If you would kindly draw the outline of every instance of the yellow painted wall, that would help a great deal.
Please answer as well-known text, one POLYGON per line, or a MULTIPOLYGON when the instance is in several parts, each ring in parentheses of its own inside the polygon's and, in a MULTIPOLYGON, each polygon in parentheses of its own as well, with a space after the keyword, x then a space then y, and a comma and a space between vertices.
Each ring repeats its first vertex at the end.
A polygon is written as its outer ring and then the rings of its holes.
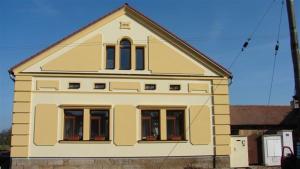
POLYGON ((30 117, 31 101, 32 81, 32 77, 30 76, 16 76, 15 81, 15 85, 14 102, 13 106, 12 127, 11 148, 11 157, 27 157, 29 152, 28 151, 29 138, 30 128, 30 117))
POLYGON ((90 140, 90 119, 91 121, 90 116, 90 110, 86 108, 85 107, 84 112, 83 131, 83 140, 90 140))
POLYGON ((215 85, 228 85, 229 83, 228 84, 228 79, 226 78, 222 79, 216 79, 212 80, 212 84, 215 85))
POLYGON ((12 135, 12 137, 11 144, 15 146, 27 146, 29 142, 29 136, 27 135, 12 135))
POLYGON ((226 115, 230 114, 230 109, 229 105, 214 105, 214 114, 228 114, 226 115))
POLYGON ((53 89, 58 90, 59 88, 59 81, 53 80, 37 80, 36 83, 36 88, 37 90, 44 89, 53 89))
MULTIPOLYGON (((211 141, 207 144, 191 144, 190 131, 185 132, 187 141, 181 141, 180 143, 167 141, 163 142, 147 143, 140 141, 141 137, 141 130, 139 110, 151 106, 156 106, 161 109, 170 109, 174 108, 185 109, 186 115, 185 129, 189 129, 189 124, 190 114, 189 109, 191 105, 207 105, 212 115, 211 98, 211 94, 195 93, 189 93, 188 88, 188 84, 193 82, 195 83, 199 80, 184 80, 140 79, 90 78, 71 78, 57 77, 53 78, 37 77, 34 80, 46 79, 59 80, 61 86, 59 90, 36 90, 32 92, 33 101, 32 106, 34 107, 39 104, 49 103, 59 105, 59 111, 58 136, 57 140, 63 139, 63 110, 64 106, 72 106, 77 105, 82 108, 89 107, 93 107, 93 105, 111 105, 112 107, 110 116, 111 134, 110 136, 111 142, 97 143, 90 144, 90 141, 79 141, 75 144, 70 142, 66 143, 58 142, 52 146, 41 146, 34 144, 30 145, 30 157, 41 157, 45 156, 49 157, 58 155, 60 157, 88 157, 133 157, 166 156, 168 151, 174 144, 178 144, 177 148, 172 154, 172 156, 186 156, 213 155, 214 146, 211 133, 210 137, 211 141), (131 105, 135 111, 135 118, 130 118, 132 122, 136 124, 136 133, 134 134, 133 145, 127 146, 121 146, 115 143, 117 139, 116 124, 115 109, 119 105, 131 105), (96 81, 108 84, 111 82, 138 82, 143 86, 142 84, 154 82, 158 85, 157 93, 153 92, 135 91, 110 91, 108 85, 106 91, 101 91, 93 89, 93 85, 96 81), (80 89, 71 91, 67 87, 68 81, 78 81, 82 85, 80 89), (176 82, 182 84, 182 91, 169 92, 169 84, 176 82), (99 149, 104 151, 93 151, 99 149)), ((210 80, 204 80, 200 82, 209 84, 210 80)), ((118 118, 124 120, 130 120, 127 117, 118 118)), ((127 134, 124 138, 128 136, 128 132, 121 132, 127 134)), ((166 136, 166 130, 161 129, 165 132, 166 136)))
POLYGON ((214 116, 215 120, 215 124, 226 124, 230 125, 230 116, 228 115, 216 115, 214 116))
POLYGON ((110 88, 111 92, 113 90, 131 90, 140 91, 141 88, 140 83, 136 82, 110 82, 110 88))
POLYGON ((190 135, 191 143, 194 144, 209 144, 211 141, 211 114, 209 108, 206 106, 201 106, 195 105, 190 107, 190 135))
POLYGON ((214 95, 214 104, 223 104, 228 105, 229 104, 229 100, 228 95, 214 95))
POLYGON ((164 44, 164 43, 152 36, 149 36, 149 70, 153 72, 154 73, 177 74, 195 74, 202 75, 204 74, 204 70, 198 65, 197 65, 190 60, 184 56, 180 54, 164 44))
POLYGON ((14 95, 15 93, 14 98, 15 101, 26 102, 30 102, 31 98, 31 93, 29 92, 15 92, 14 95))
POLYGON ((70 50, 61 56, 54 60, 46 64, 42 67, 43 70, 68 71, 97 71, 101 69, 101 57, 102 44, 101 37, 102 36, 98 35, 86 41, 81 44, 79 44, 73 48, 72 49, 72 45, 70 45, 70 50))
POLYGON ((30 112, 30 103, 28 102, 18 102, 14 103, 13 113, 14 112, 30 112))
POLYGON ((32 80, 32 76, 28 75, 17 75, 16 77, 15 75, 15 80, 19 82, 22 81, 31 81, 32 80))
POLYGON ((224 135, 228 134, 229 136, 230 132, 230 125, 216 125, 215 128, 215 133, 218 134, 226 134, 224 135))
POLYGON ((28 124, 30 121, 30 114, 28 113, 13 113, 13 115, 12 119, 14 124, 20 124, 18 123, 25 124, 23 123, 28 124))
POLYGON ((204 92, 205 93, 209 93, 209 86, 208 84, 194 83, 189 83, 188 88, 189 88, 189 92, 198 91, 204 92))
POLYGON ((230 146, 226 145, 217 145, 216 148, 216 155, 229 155, 230 153, 230 146))
POLYGON ((215 138, 216 144, 219 145, 229 145, 230 143, 230 136, 228 135, 216 135, 215 138))
POLYGON ((58 116, 58 110, 56 105, 54 104, 40 104, 36 106, 35 112, 35 116, 34 135, 34 143, 37 145, 53 145, 57 143, 57 136, 58 116))
MULTIPOLYGON (((112 91, 108 90, 110 89, 109 84, 105 93, 101 92, 97 94, 94 92, 93 85, 95 83, 88 78, 84 78, 82 82, 82 88, 76 91, 68 92, 64 85, 68 86, 67 85, 70 80, 62 78, 63 81, 55 79, 61 84, 61 88, 58 90, 37 90, 37 88, 34 88, 35 91, 32 91, 34 100, 34 105, 37 101, 46 103, 55 101, 56 105, 59 105, 59 103, 65 102, 64 106, 65 105, 70 104, 76 105, 76 103, 80 105, 84 105, 84 103, 91 105, 99 103, 107 105, 112 104, 110 103, 119 104, 124 103, 128 105, 132 105, 132 110, 136 111, 135 112, 135 117, 132 117, 132 119, 137 119, 137 107, 131 104, 136 103, 147 100, 151 100, 150 105, 158 105, 156 104, 168 105, 168 101, 170 106, 175 104, 182 105, 193 103, 195 103, 191 105, 202 105, 211 95, 208 92, 207 94, 201 93, 189 93, 189 88, 190 80, 183 83, 183 91, 178 91, 178 93, 182 93, 181 95, 173 94, 175 95, 169 94, 168 88, 168 84, 175 83, 170 81, 164 84, 165 83, 158 82, 158 88, 162 87, 159 85, 166 85, 166 90, 164 95, 156 94, 150 92, 148 97, 144 94, 139 94, 143 89, 137 90, 135 89, 139 87, 134 88, 135 91, 130 91, 129 88, 125 88, 126 92, 118 92, 115 94, 112 93, 121 89, 116 89, 112 91), (185 95, 192 98, 175 101, 181 97, 185 97, 185 95), (36 94, 43 94, 44 92, 45 96, 41 97, 36 97, 36 94), (113 95, 120 95, 123 97, 117 96, 112 100, 113 95), (66 96, 70 96, 70 98, 64 98, 60 96, 66 96), (87 91, 90 91, 90 95, 86 95, 87 91), (80 98, 83 96, 84 96, 91 99, 80 98), (132 99, 136 97, 140 97, 136 100, 132 99), (95 97, 91 97, 91 96, 92 92, 95 97), (99 96, 105 100, 99 99, 99 96), (108 97, 111 93, 112 95, 108 97), (149 99, 145 98, 149 97, 149 99), (84 90, 85 92, 81 91, 84 90)), ((216 140, 216 147, 220 146, 223 148, 216 148, 216 154, 223 154, 227 152, 224 147, 230 147, 227 141, 226 142, 226 138, 230 133, 230 126, 228 129, 228 124, 218 124, 221 123, 225 123, 228 115, 229 118, 229 110, 227 104, 217 104, 212 106, 214 115, 212 119, 214 119, 213 124, 216 128, 215 138, 216 140), (215 117, 218 117, 218 111, 220 114, 221 120, 218 121, 215 117), (221 128, 223 125, 225 128, 221 128)), ((126 146, 118 146, 121 145, 130 145, 134 147, 139 146, 137 147, 144 146, 142 143, 138 143, 139 138, 137 132, 140 132, 139 125, 139 119, 136 121, 134 121, 136 131, 131 141, 123 140, 118 140, 118 137, 116 131, 117 128, 124 128, 125 124, 123 127, 116 127, 116 119, 124 119, 126 117, 114 116, 116 112, 115 110, 119 108, 117 104, 112 110, 113 116, 112 115, 113 121, 112 122, 113 128, 111 140, 112 138, 112 143, 117 147, 128 147, 126 146)), ((137 80, 115 79, 110 79, 104 83, 108 84, 112 81, 118 83, 121 87, 120 83, 127 82, 134 84, 138 84, 141 89, 144 83, 149 83, 144 80, 138 80, 142 83, 137 82, 137 80)), ((196 144, 192 140, 191 131, 187 137, 188 141, 185 145, 191 144, 193 146, 199 145, 204 147, 206 146, 211 147, 212 141, 210 136, 210 142, 207 144, 196 144)), ((66 144, 57 143, 58 138, 57 137, 55 145, 49 147, 55 147, 57 146, 63 149, 66 147, 66 144)), ((194 150, 190 149, 182 152, 186 153, 190 151, 188 154, 193 154, 194 150)), ((169 145, 165 143, 157 143, 155 144, 169 145)), ((34 151, 35 156, 38 154, 36 149, 34 151)), ((39 145, 35 145, 34 141, 34 147, 39 147, 39 145)), ((202 153, 211 152, 206 150, 202 153)), ((182 154, 177 151, 177 155, 182 154)), ((223 95, 213 95, 214 96, 223 96, 223 95)), ((124 138, 124 136, 120 136, 119 138, 124 138)), ((137 150, 133 148, 135 152, 136 154, 137 150)), ((103 82, 102 78, 99 82, 103 82)), ((212 114, 211 110, 208 111, 212 114)), ((74 81, 74 77, 71 81, 74 81)), ((31 106, 29 105, 29 111, 31 106)), ((189 105, 187 108, 189 111, 189 105)), ((64 124, 58 124, 58 126, 64 124)), ((181 82, 180 80, 176 82, 181 82)), ((96 147, 100 147, 95 145, 94 145, 96 147)), ((41 153, 44 151, 42 149, 41 153)), ((151 147, 151 144, 148 146, 151 147)), ((224 95, 228 97, 228 95, 224 95)), ((84 143, 82 146, 84 147, 84 143)), ((196 80, 193 81, 197 82, 196 80)), ((163 139, 163 132, 162 137, 163 139)), ((108 149, 114 148, 114 147, 108 149)))
POLYGON ((13 146, 15 147, 11 147, 11 157, 27 157, 28 155, 28 148, 27 146, 23 147, 19 147, 13 146))
POLYGON ((161 140, 167 140, 167 117, 166 119, 167 115, 166 109, 161 109, 160 112, 160 128, 161 140))
POLYGON ((214 121, 215 141, 216 149, 215 147, 216 155, 230 155, 230 149, 231 145, 230 138, 230 111, 229 98, 228 79, 224 78, 225 79, 216 79, 212 80, 212 86, 214 106, 213 105, 214 113, 214 121))
POLYGON ((31 87, 32 85, 31 81, 15 81, 15 86, 14 90, 17 91, 31 91, 31 87))
POLYGON ((12 127, 12 135, 21 134, 21 135, 28 134, 29 134, 29 124, 13 124, 12 127))
POLYGON ((136 136, 136 130, 137 132, 136 125, 136 109, 134 106, 130 105, 116 105, 114 108, 114 143, 117 145, 124 146, 128 146, 133 145, 137 143, 136 136))
POLYGON ((229 93, 228 90, 228 85, 215 85, 213 88, 214 94, 228 94, 229 93))

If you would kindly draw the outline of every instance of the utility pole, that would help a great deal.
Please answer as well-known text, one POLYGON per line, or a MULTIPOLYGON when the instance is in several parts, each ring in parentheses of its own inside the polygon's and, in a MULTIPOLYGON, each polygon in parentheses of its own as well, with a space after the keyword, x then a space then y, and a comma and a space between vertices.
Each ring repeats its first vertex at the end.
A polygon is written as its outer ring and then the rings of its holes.
MULTIPOLYGON (((296 114, 297 122, 297 127, 295 131, 297 148, 298 149, 300 142, 300 109, 299 105, 300 97, 300 57, 298 39, 297 31, 295 14, 294 9, 294 0, 286 0, 287 9, 289 25, 290 35, 290 41, 292 58, 294 71, 295 91, 295 95, 293 96, 292 105, 294 110, 292 111, 296 114)), ((300 161, 298 158, 293 165, 295 165, 291 168, 300 168, 300 161)), ((297 150, 293 152, 299 152, 299 150, 297 150)))
POLYGON ((295 15, 294 10, 294 0, 286 0, 287 9, 289 25, 290 35, 290 39, 291 49, 293 64, 294 71, 295 91, 295 95, 293 96, 293 100, 292 102, 293 108, 297 110, 298 114, 299 113, 299 109, 300 93, 300 56, 298 42, 298 37, 297 32, 295 15))

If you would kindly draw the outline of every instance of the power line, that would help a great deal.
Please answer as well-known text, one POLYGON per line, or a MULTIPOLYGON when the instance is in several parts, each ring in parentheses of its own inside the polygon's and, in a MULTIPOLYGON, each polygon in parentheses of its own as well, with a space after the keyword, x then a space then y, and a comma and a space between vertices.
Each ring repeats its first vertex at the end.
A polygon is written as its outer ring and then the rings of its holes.
MULTIPOLYGON (((234 65, 238 59, 244 51, 246 48, 247 47, 243 47, 242 50, 239 51, 232 61, 228 68, 230 70, 234 65)), ((167 155, 163 160, 161 166, 160 165, 159 169, 162 167, 163 167, 164 163, 167 159, 174 151, 178 145, 178 143, 176 143, 172 148, 167 155)), ((202 108, 199 110, 197 115, 191 120, 190 125, 186 128, 186 132, 188 129, 190 132, 190 129, 194 122, 202 111, 204 107, 200 107, 202 108)), ((213 90, 215 90, 222 84, 225 79, 223 79, 217 84, 216 84, 213 90)), ((206 101, 202 104, 205 105, 210 101, 211 97, 208 97, 208 99, 206 99, 206 101)))
MULTIPOLYGON (((229 70, 234 66, 238 59, 245 50, 248 47, 249 43, 255 34, 262 23, 264 19, 269 12, 273 5, 276 0, 272 0, 272 1, 265 12, 264 13, 262 17, 259 21, 258 23, 252 32, 247 40, 243 44, 241 49, 233 59, 231 63, 228 68, 229 70)), ((164 159, 161 166, 158 168, 160 169, 163 165, 165 161, 171 154, 176 148, 178 144, 179 143, 176 143, 169 152, 167 156, 164 159)), ((203 110, 203 106, 199 111, 199 112, 194 118, 191 122, 187 129, 191 129, 190 128, 193 124, 194 121, 201 112, 203 110)), ((215 91, 225 79, 222 79, 216 86, 214 89, 215 91)), ((205 102, 203 105, 206 105, 210 99, 210 96, 205 102)))
POLYGON ((252 38, 257 31, 261 25, 266 16, 269 12, 271 8, 272 8, 274 3, 276 0, 272 0, 268 7, 261 18, 260 19, 259 21, 250 35, 244 43, 243 46, 242 50, 244 50, 243 48, 246 48, 249 44, 252 39, 252 38))
POLYGON ((276 1, 277 0, 272 0, 267 8, 264 13, 262 17, 261 17, 259 21, 250 35, 251 38, 257 31, 261 25, 264 20, 266 16, 270 11, 276 1))
POLYGON ((274 80, 275 73, 276 67, 277 56, 279 48, 280 42, 279 44, 279 39, 281 30, 282 16, 283 14, 284 0, 282 0, 281 5, 281 10, 280 15, 279 22, 278 26, 277 39, 275 47, 274 59, 273 61, 272 72, 270 86, 269 91, 268 100, 267 104, 269 105, 271 100, 272 91, 274 80))

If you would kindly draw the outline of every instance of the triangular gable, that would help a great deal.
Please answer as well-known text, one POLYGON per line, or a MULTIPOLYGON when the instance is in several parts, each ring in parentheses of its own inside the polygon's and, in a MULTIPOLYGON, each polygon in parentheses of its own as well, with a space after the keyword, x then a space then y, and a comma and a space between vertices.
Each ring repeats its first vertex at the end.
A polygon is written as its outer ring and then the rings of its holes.
MULTIPOLYGON (((97 20, 85 27, 65 38, 46 49, 38 53, 30 58, 11 68, 10 71, 11 73, 15 74, 20 72, 32 65, 44 59, 51 54, 60 50, 63 48, 63 44, 70 44, 77 40, 81 37, 86 35, 90 32, 125 14, 135 20, 142 25, 146 27, 162 38, 169 43, 179 49, 207 67, 215 72, 221 76, 225 76, 230 77, 231 73, 227 70, 182 40, 154 22, 139 12, 129 6, 126 4, 109 14, 97 20)), ((149 52, 150 57, 155 56, 149 60, 149 69, 153 69, 163 71, 161 67, 169 67, 172 69, 178 69, 178 65, 182 67, 183 73, 194 73, 195 71, 199 74, 204 71, 202 69, 192 64, 187 60, 181 59, 176 53, 172 53, 172 50, 163 44, 160 44, 158 40, 152 37, 149 37, 149 41, 155 41, 155 45, 149 45, 150 49, 151 48, 159 47, 162 51, 167 53, 173 57, 176 58, 177 62, 172 64, 170 61, 166 63, 168 60, 168 58, 159 58, 165 61, 157 63, 151 66, 151 62, 155 62, 155 57, 159 56, 149 52), (167 66, 164 64, 170 64, 167 66)), ((51 63, 44 65, 42 69, 47 70, 59 70, 59 64, 56 64, 60 61, 64 61, 64 59, 69 59, 72 57, 72 53, 76 52, 76 48, 63 55, 63 57, 58 58, 51 63)), ((80 69, 82 71, 92 71, 96 70, 99 66, 100 61, 96 63, 88 62, 92 59, 97 56, 96 51, 102 50, 99 48, 93 48, 91 51, 92 55, 90 55, 91 59, 83 60, 87 65, 91 64, 91 67, 81 66, 80 69)), ((74 65, 78 67, 79 60, 71 62, 67 66, 72 70, 74 69, 74 65)), ((101 40, 99 35, 99 37, 99 43, 101 40)), ((96 41, 93 38, 92 41, 96 41)), ((80 58, 80 55, 76 56, 80 58)), ((172 71, 171 69, 166 71, 172 71)), ((76 59, 75 57, 71 59, 76 59)))
POLYGON ((101 65, 101 61, 100 56, 102 47, 101 46, 101 36, 97 35, 85 41, 83 45, 76 46, 52 61, 46 64, 42 67, 42 70, 59 71, 59 70, 70 71, 78 70, 79 71, 97 71, 100 69, 101 65))
POLYGON ((200 67, 191 60, 186 58, 178 52, 177 52, 169 47, 165 44, 154 37, 149 36, 149 70, 150 70, 154 73, 176 74, 180 73, 187 74, 198 74, 203 75, 204 73, 204 69, 200 67))

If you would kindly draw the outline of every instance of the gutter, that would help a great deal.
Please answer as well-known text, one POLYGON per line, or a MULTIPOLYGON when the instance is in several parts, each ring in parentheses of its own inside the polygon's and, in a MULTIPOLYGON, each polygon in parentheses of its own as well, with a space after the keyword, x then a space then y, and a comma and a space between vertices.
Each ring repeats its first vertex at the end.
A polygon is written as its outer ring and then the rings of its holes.
POLYGON ((15 76, 13 72, 14 71, 8 70, 9 76, 11 80, 15 82, 15 76))

